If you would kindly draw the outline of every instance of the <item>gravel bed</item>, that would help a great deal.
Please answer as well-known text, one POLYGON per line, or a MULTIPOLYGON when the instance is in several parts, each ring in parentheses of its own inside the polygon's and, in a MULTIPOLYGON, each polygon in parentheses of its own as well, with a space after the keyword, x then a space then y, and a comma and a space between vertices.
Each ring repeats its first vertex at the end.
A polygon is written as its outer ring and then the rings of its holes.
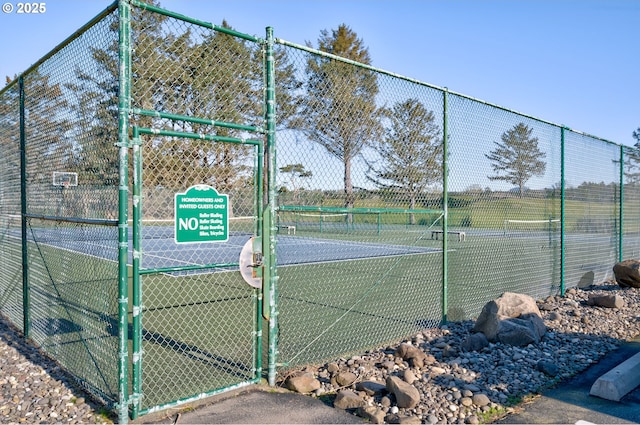
POLYGON ((375 423, 447 423, 474 424, 490 421, 513 410, 513 406, 528 396, 538 394, 544 389, 569 378, 584 370, 623 343, 640 335, 640 289, 622 289, 613 281, 583 289, 569 288, 565 297, 553 296, 536 301, 548 331, 539 343, 521 347, 492 343, 477 351, 462 351, 463 342, 471 335, 474 321, 452 323, 439 329, 427 329, 400 343, 319 365, 308 366, 288 372, 279 384, 291 387, 292 377, 306 376, 311 388, 317 388, 309 395, 320 398, 337 408, 344 408, 375 423), (414 395, 420 401, 411 408, 401 407, 388 382, 392 376, 418 390, 407 389, 402 397, 414 395), (618 295, 625 300, 622 308, 608 308, 589 305, 588 298, 595 295, 618 295), (424 364, 417 366, 397 352, 400 344, 409 345, 425 353, 424 364))
POLYGON ((113 423, 113 417, 103 413, 101 406, 93 403, 87 394, 71 384, 68 376, 64 374, 58 364, 46 356, 38 349, 26 342, 20 333, 4 316, 0 315, 0 423, 27 423, 96 424, 113 423))

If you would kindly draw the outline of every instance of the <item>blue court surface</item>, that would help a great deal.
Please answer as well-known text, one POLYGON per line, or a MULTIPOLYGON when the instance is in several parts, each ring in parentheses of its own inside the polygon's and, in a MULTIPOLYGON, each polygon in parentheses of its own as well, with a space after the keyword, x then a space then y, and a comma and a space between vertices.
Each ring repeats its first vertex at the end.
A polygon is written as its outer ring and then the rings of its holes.
MULTIPOLYGON (((441 249, 431 247, 362 242, 289 235, 279 235, 277 239, 276 254, 278 266, 285 266, 358 260, 362 259, 391 257, 435 253, 441 252, 441 249)), ((189 266, 221 264, 238 264, 242 248, 252 235, 230 235, 228 242, 221 242, 178 244, 170 237, 141 238, 142 249, 141 264, 142 269, 152 269, 189 266)), ((30 242, 79 253, 111 261, 117 261, 117 240, 110 240, 107 236, 116 236, 116 230, 98 234, 91 229, 43 229, 31 228, 28 233, 30 242)), ((237 266, 229 266, 205 271, 226 270, 237 269, 237 266)), ((130 231, 130 253, 133 251, 130 231)), ((202 269, 188 273, 203 273, 202 269)))

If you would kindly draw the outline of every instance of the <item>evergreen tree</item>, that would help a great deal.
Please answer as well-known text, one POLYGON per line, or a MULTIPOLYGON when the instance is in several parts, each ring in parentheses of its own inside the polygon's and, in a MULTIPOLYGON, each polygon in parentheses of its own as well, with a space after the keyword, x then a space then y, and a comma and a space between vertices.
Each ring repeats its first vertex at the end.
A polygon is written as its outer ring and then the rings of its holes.
MULTIPOLYGON (((381 188, 401 195, 404 199, 408 199, 410 209, 414 209, 418 200, 431 185, 440 183, 442 172, 443 146, 439 128, 435 123, 435 118, 433 112, 428 110, 416 99, 408 99, 384 111, 386 125, 384 137, 373 144, 379 156, 379 163, 370 163, 368 178, 381 188)), ((411 224, 415 224, 413 213, 410 217, 411 224)))
MULTIPOLYGON (((342 161, 344 168, 344 206, 352 209, 355 200, 351 174, 352 161, 359 155, 365 145, 375 139, 380 132, 380 127, 376 117, 377 111, 375 100, 378 90, 376 74, 370 70, 318 55, 311 55, 307 62, 306 95, 302 101, 300 115, 296 123, 297 127, 305 133, 309 139, 322 146, 332 155, 342 161)), ((363 42, 351 29, 344 24, 331 32, 323 30, 318 41, 318 50, 366 64, 372 63, 368 51, 363 42)))
POLYGON ((519 123, 511 129, 502 134, 501 138, 502 142, 494 142, 498 147, 485 156, 491 161, 491 165, 496 175, 487 177, 491 180, 502 180, 517 185, 519 189, 519 196, 523 197, 524 187, 525 183, 533 176, 541 176, 545 173, 546 163, 541 159, 546 156, 544 152, 540 151, 538 147, 538 138, 532 136, 533 130, 523 123, 519 123))

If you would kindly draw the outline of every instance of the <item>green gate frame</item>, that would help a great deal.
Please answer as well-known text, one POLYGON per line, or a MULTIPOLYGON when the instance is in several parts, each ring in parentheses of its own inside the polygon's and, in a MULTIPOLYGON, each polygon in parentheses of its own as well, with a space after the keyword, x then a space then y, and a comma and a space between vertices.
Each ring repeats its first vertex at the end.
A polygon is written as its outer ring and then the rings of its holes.
MULTIPOLYGON (((276 206, 275 99, 274 44, 273 29, 268 26, 266 40, 261 39, 172 12, 135 0, 117 0, 119 14, 119 114, 119 198, 118 228, 119 240, 118 262, 119 266, 119 307, 118 314, 119 332, 119 392, 118 415, 119 423, 127 423, 129 416, 129 405, 132 420, 144 414, 197 400, 205 396, 209 396, 260 381, 262 376, 262 316, 269 324, 268 382, 275 386, 278 324, 277 320, 276 225, 275 216, 276 206), (198 139, 219 142, 254 145, 257 149, 256 174, 254 207, 258 217, 255 230, 254 250, 260 250, 263 258, 262 268, 257 272, 262 274, 263 286, 258 292, 256 331, 255 376, 253 380, 169 403, 146 410, 140 410, 142 362, 141 341, 142 336, 141 315, 141 275, 169 270, 145 270, 140 268, 140 248, 142 163, 141 136, 151 134, 198 139), (263 45, 265 94, 264 102, 264 118, 265 128, 256 127, 148 110, 131 108, 131 6, 175 18, 263 45), (265 141, 239 139, 227 137, 132 127, 133 137, 129 139, 129 118, 131 114, 237 129, 266 135, 265 141), (129 392, 128 305, 128 196, 129 187, 128 176, 129 148, 133 153, 133 249, 132 281, 133 325, 131 396, 129 392)), ((192 268, 211 268, 217 265, 208 265, 192 268)))
MULTIPOLYGON (((254 361, 254 376, 251 380, 240 382, 232 386, 213 390, 144 410, 140 408, 143 393, 142 382, 143 367, 142 336, 142 275, 192 270, 239 266, 239 263, 212 264, 145 269, 141 268, 142 251, 141 240, 143 197, 142 199, 142 135, 154 135, 247 145, 255 147, 254 180, 254 210, 258 217, 262 216, 263 206, 261 201, 263 197, 262 183, 263 177, 263 142, 259 140, 236 138, 203 134, 155 129, 133 126, 131 145, 133 149, 133 204, 132 213, 133 217, 132 296, 133 314, 132 325, 132 393, 129 399, 131 406, 131 416, 134 420, 139 416, 185 403, 232 389, 260 382, 262 372, 262 323, 263 309, 261 301, 263 297, 261 288, 257 288, 256 314, 253 333, 254 361)), ((207 119, 146 110, 136 109, 135 114, 159 118, 231 128, 260 133, 261 129, 255 127, 215 121, 207 119)), ((253 247, 261 250, 262 230, 261 220, 257 219, 254 226, 255 243, 253 247)))

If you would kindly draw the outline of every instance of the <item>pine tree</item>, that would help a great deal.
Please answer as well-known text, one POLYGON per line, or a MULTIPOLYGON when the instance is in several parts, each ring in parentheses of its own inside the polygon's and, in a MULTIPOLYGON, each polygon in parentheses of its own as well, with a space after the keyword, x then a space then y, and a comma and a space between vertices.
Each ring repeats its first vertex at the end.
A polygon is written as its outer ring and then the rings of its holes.
MULTIPOLYGON (((297 127, 305 133, 310 140, 322 146, 332 155, 342 161, 344 168, 344 206, 352 209, 355 201, 351 173, 351 163, 361 152, 365 145, 375 139, 380 132, 380 126, 376 117, 377 111, 375 100, 378 90, 376 74, 370 70, 318 55, 310 55, 307 64, 307 80, 305 84, 306 94, 302 102, 301 113, 296 123, 297 127)), ((368 51, 355 32, 344 24, 331 32, 323 30, 318 41, 318 50, 366 64, 372 63, 368 51)))
POLYGON ((491 180, 502 180, 517 185, 519 189, 519 196, 523 197, 524 187, 525 183, 533 176, 541 176, 545 173, 546 164, 542 159, 546 156, 544 152, 540 151, 538 147, 538 138, 532 136, 533 130, 523 123, 519 123, 511 129, 502 134, 502 143, 496 142, 497 148, 485 155, 491 162, 491 165, 496 175, 487 177, 491 180))
MULTIPOLYGON (((373 145, 379 157, 378 161, 369 164, 369 171, 368 178, 381 188, 398 194, 409 201, 409 209, 415 209, 417 202, 430 186, 440 183, 442 172, 443 146, 439 127, 434 123, 435 117, 432 111, 428 111, 417 99, 409 99, 383 111, 387 120, 384 137, 373 145)), ((413 213, 410 217, 411 224, 415 224, 413 213)))

